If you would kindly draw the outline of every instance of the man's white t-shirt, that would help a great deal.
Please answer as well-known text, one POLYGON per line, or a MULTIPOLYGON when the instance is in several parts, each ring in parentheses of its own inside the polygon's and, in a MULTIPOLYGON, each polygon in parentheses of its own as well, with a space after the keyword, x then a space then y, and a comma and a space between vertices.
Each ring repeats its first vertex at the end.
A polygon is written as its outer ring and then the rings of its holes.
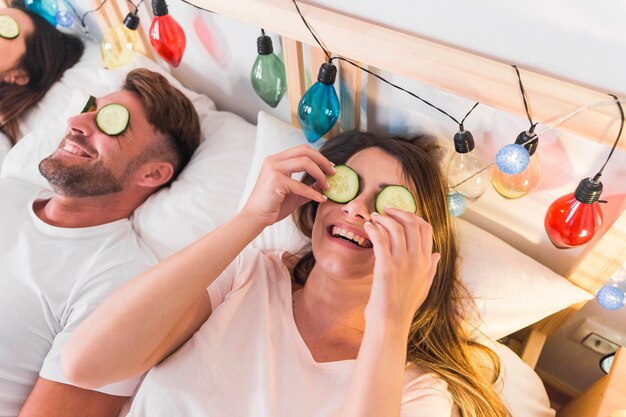
MULTIPOLYGON (((129 416, 170 417, 174 416, 235 417, 303 417, 310 416, 329 417, 335 415, 344 401, 356 360, 319 363, 315 361, 299 333, 293 317, 290 273, 283 264, 280 252, 261 252, 248 247, 207 290, 214 310, 209 319, 184 346, 148 373, 138 391, 132 404, 129 416)), ((402 417, 450 417, 452 413, 452 400, 445 383, 438 378, 409 367, 406 372, 402 401, 402 417)))
MULTIPOLYGON (((82 320, 114 290, 156 262, 156 258, 136 235, 129 220, 125 219, 94 227, 80 228, 58 228, 45 223, 34 214, 32 205, 35 200, 47 196, 40 189, 19 181, 2 179, 0 183, 0 416, 16 416, 21 408, 38 376, 57 382, 68 383, 61 370, 60 357, 64 343, 82 320)), ((108 386, 98 390, 109 394, 127 396, 132 394, 138 381, 132 380, 108 386)))

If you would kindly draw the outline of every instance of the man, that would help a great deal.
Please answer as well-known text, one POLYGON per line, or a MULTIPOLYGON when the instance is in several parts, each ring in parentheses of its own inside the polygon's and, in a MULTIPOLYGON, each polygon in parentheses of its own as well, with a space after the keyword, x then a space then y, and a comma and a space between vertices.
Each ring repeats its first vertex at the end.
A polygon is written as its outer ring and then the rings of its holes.
POLYGON ((14 180, 0 179, 0 342, 0 416, 96 417, 117 415, 127 397, 132 394, 137 381, 128 381, 95 391, 86 390, 69 384, 61 371, 60 356, 65 341, 80 322, 112 291, 154 263, 156 259, 135 234, 128 218, 138 206, 157 190, 171 182, 185 166, 199 143, 200 131, 198 116, 190 101, 160 75, 144 69, 129 72, 122 90, 97 99, 93 108, 67 120, 68 129, 57 150, 40 163, 39 169, 55 191, 50 193, 14 180), (113 122, 97 120, 98 112, 105 106, 114 102, 128 110, 129 124, 118 136, 107 135, 101 124, 113 122))

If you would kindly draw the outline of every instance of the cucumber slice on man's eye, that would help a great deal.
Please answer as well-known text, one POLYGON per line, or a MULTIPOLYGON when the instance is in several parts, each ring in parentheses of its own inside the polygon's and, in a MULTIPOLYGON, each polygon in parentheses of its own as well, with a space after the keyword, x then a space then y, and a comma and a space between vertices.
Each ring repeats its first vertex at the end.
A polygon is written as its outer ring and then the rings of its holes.
POLYGON ((19 25, 15 19, 10 16, 2 14, 4 15, 0 15, 0 37, 7 39, 14 39, 19 36, 20 30, 19 25))
POLYGON ((354 199, 359 194, 359 176, 353 169, 346 165, 339 165, 335 167, 336 173, 327 177, 330 188, 328 190, 324 190, 323 193, 328 199, 336 203, 346 203, 354 199))
POLYGON ((121 134, 128 128, 130 116, 128 109, 121 104, 113 103, 105 106, 98 110, 96 117, 96 122, 99 129, 106 134, 110 136, 116 136, 121 134))
POLYGON ((86 103, 81 112, 81 113, 85 113, 95 111, 96 109, 96 99, 95 97, 90 95, 86 103))
POLYGON ((417 205, 413 194, 405 187, 401 185, 390 185, 383 188, 378 195, 376 199, 376 211, 381 214, 383 214, 385 207, 391 207, 396 209, 413 213, 417 213, 417 205))

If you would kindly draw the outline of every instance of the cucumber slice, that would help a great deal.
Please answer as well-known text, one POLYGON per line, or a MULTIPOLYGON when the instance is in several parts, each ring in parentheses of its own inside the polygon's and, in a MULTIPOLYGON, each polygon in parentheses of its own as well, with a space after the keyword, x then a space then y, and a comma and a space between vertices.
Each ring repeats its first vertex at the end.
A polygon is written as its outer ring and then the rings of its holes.
POLYGON ((95 97, 90 95, 88 100, 82 110, 81 113, 91 112, 96 110, 96 99, 95 97))
POLYGON ((333 175, 327 177, 330 188, 322 192, 330 200, 336 203, 346 203, 354 199, 359 194, 359 176, 353 169, 346 165, 339 165, 335 167, 336 173, 333 175))
POLYGON ((116 136, 121 134, 128 128, 130 117, 128 109, 121 104, 113 103, 105 106, 98 110, 96 117, 96 122, 99 129, 106 134, 110 136, 116 136))
POLYGON ((19 25, 15 19, 10 16, 6 15, 0 15, 0 37, 7 39, 14 39, 18 37, 20 32, 19 25))
POLYGON ((417 213, 417 205, 414 197, 410 191, 405 187, 401 185, 390 185, 383 188, 378 195, 376 199, 376 211, 381 214, 383 214, 385 207, 389 207, 413 213, 417 213))

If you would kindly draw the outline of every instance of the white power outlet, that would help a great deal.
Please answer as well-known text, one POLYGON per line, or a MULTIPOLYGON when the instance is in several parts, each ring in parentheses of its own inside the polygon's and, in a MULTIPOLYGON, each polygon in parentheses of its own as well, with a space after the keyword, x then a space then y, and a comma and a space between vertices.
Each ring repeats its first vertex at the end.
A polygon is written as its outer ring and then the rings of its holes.
POLYGON ((605 355, 616 351, 620 346, 595 333, 589 333, 582 341, 583 345, 600 354, 605 355))

